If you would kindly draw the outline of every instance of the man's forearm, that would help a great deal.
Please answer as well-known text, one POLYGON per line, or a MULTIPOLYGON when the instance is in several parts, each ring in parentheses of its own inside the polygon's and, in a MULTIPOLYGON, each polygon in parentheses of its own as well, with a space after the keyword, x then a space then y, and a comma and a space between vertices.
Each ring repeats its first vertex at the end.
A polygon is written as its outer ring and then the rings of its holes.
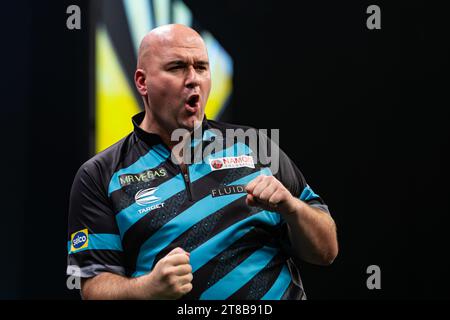
POLYGON ((98 275, 92 278, 83 280, 81 286, 81 291, 83 299, 102 299, 106 300, 115 299, 137 299, 141 300, 160 299, 178 299, 192 290, 192 268, 189 261, 190 254, 179 247, 172 250, 164 257, 158 261, 152 271, 139 277, 134 278, 130 278, 106 272, 98 275))
POLYGON ((129 278, 115 274, 106 272, 98 275, 92 278, 87 279, 83 279, 82 284, 82 291, 81 289, 82 298, 86 300, 113 300, 117 299, 121 300, 130 299, 144 299, 144 296, 142 292, 142 287, 140 283, 140 278, 129 278))
POLYGON ((336 226, 331 216, 321 210, 310 206, 301 200, 295 199, 297 203, 293 212, 288 214, 283 215, 288 225, 289 235, 294 251, 298 257, 308 262, 321 265, 327 265, 331 264, 337 255, 338 251, 338 247, 336 231, 336 226))

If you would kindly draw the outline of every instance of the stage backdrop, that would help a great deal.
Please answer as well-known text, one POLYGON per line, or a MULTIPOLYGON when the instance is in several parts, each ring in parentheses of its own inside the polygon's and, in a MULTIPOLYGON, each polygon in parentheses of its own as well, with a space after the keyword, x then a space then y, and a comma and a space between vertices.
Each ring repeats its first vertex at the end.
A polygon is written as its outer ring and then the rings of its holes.
POLYGON ((210 60, 212 86, 206 110, 206 114, 209 119, 217 119, 225 109, 232 92, 233 61, 231 57, 216 39, 212 33, 205 29, 182 0, 102 0, 91 2, 95 24, 94 44, 91 49, 95 51, 91 66, 94 70, 95 79, 92 83, 95 96, 93 103, 93 132, 95 152, 99 152, 127 135, 132 129, 131 121, 124 121, 143 109, 143 103, 136 90, 133 79, 136 66, 138 48, 143 37, 152 29, 158 26, 170 23, 179 23, 190 26, 199 32, 205 41, 210 60))

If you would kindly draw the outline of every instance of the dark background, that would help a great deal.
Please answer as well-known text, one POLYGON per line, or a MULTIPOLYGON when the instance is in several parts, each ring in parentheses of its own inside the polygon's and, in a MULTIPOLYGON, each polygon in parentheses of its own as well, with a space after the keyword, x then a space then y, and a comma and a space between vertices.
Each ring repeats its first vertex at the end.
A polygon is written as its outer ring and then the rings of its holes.
MULTIPOLYGON (((341 253, 331 267, 321 267, 305 264, 301 271, 308 299, 361 299, 450 298, 450 276, 448 228, 450 210, 448 178, 449 120, 449 53, 448 10, 424 1, 399 1, 346 3, 335 1, 225 1, 191 0, 186 2, 203 28, 210 30, 234 59, 234 91, 229 110, 224 116, 227 121, 263 128, 280 128, 280 145, 302 170, 309 183, 327 202, 337 223, 341 253), (371 3, 381 6, 382 30, 366 29, 366 9, 371 3), (381 290, 368 290, 366 268, 373 263, 381 268, 381 290)), ((73 178, 79 166, 90 157, 89 133, 90 73, 89 63, 91 18, 88 1, 48 1, 11 1, 1 9, 2 59, 1 87, 2 167, 0 298, 55 299, 79 298, 78 292, 67 290, 65 277, 68 197, 73 178), (80 5, 82 12, 82 30, 72 32, 66 28, 66 8, 72 4, 80 5)))

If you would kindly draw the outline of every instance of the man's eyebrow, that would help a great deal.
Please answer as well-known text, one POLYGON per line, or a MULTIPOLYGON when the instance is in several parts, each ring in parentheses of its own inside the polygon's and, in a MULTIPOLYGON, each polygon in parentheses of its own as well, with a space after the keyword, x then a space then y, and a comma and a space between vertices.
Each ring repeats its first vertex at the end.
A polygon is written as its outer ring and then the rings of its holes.
MULTIPOLYGON (((174 60, 166 63, 166 66, 175 65, 180 65, 182 66, 187 64, 187 62, 183 60, 174 60)), ((201 60, 196 62, 195 61, 195 65, 208 66, 209 64, 209 62, 205 60, 201 60)))
POLYGON ((172 65, 185 65, 186 63, 185 61, 181 60, 175 60, 171 61, 168 61, 170 62, 166 63, 167 66, 172 65))

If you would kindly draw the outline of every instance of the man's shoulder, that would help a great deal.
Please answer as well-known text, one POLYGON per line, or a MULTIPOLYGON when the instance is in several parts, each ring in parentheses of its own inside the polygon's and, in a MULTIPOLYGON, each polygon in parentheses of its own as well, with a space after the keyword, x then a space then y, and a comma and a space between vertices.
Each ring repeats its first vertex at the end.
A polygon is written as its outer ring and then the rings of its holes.
POLYGON ((121 160, 126 153, 130 146, 130 138, 132 134, 131 132, 130 134, 115 143, 102 151, 93 156, 81 165, 79 170, 91 176, 95 176, 100 175, 104 177, 106 176, 110 176, 114 173, 115 169, 119 164, 121 160))

